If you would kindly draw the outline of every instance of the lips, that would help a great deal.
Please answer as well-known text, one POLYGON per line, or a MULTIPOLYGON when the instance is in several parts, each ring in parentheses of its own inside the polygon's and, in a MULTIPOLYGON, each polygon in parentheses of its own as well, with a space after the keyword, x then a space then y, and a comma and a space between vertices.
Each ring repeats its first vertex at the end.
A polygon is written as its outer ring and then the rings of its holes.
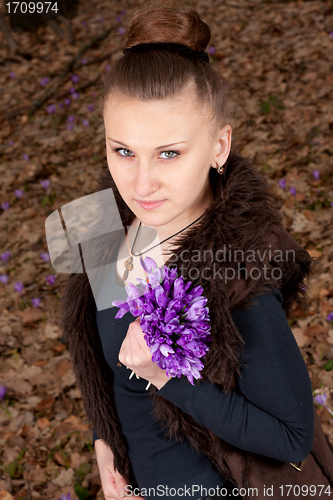
POLYGON ((166 200, 162 200, 154 202, 143 202, 136 200, 135 200, 139 205, 141 207, 145 209, 152 209, 160 207, 166 200))

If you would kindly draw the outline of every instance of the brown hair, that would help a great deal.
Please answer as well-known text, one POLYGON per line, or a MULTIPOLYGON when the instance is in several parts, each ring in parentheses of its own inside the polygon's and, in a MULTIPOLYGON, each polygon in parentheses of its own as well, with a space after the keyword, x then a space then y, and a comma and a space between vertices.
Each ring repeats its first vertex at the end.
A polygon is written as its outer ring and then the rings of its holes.
MULTIPOLYGON (((220 74, 210 64, 198 59, 193 60, 175 53, 165 50, 153 50, 155 51, 123 54, 102 77, 99 86, 99 95, 97 99, 97 112, 103 116, 104 105, 111 93, 142 100, 165 99, 179 96, 193 85, 197 95, 197 103, 210 111, 210 118, 216 120, 216 124, 223 127, 233 116, 233 105, 231 97, 231 90, 220 74)), ((172 42, 184 44, 195 50, 205 50, 209 44, 211 33, 209 26, 202 20, 195 9, 187 6, 166 6, 157 0, 153 0, 148 2, 136 12, 130 21, 126 31, 126 49, 141 43, 166 42, 172 42)))

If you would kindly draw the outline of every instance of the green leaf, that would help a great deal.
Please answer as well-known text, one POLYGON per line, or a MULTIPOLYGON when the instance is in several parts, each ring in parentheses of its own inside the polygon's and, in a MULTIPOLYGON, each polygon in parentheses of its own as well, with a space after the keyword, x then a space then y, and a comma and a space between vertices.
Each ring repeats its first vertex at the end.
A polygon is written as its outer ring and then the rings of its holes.
POLYGON ((262 103, 261 101, 260 108, 262 113, 265 114, 269 114, 270 112, 270 104, 268 102, 264 101, 262 103))
POLYGON ((333 370, 333 359, 331 359, 327 361, 323 366, 326 371, 330 371, 333 370))
POLYGON ((89 495, 89 491, 81 485, 79 483, 75 483, 74 485, 74 489, 75 493, 78 497, 79 500, 85 500, 87 499, 89 495))

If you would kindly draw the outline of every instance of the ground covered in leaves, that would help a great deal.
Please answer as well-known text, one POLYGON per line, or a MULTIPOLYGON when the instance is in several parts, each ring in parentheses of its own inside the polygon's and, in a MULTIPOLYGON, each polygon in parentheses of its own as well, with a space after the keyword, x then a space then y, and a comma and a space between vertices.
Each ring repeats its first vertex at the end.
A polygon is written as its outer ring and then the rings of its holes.
MULTIPOLYGON (((95 85, 102 74, 124 48, 124 28, 140 1, 83 0, 71 22, 75 44, 60 39, 47 24, 13 36, 23 52, 31 56, 10 55, 5 39, 0 31, 0 92, 1 98, 0 141, 0 255, 0 402, 0 496, 1 500, 54 499, 68 493, 77 498, 103 498, 92 441, 92 431, 86 420, 68 353, 58 321, 59 305, 67 275, 55 273, 48 259, 44 220, 58 207, 93 192, 101 169, 106 165, 106 156, 103 123, 94 112, 95 85)), ((333 42, 333 5, 332 1, 206 0, 192 2, 212 30, 212 40, 208 48, 213 66, 224 75, 229 88, 234 88, 240 101, 234 122, 233 147, 250 158, 268 180, 287 229, 316 261, 317 278, 309 283, 307 290, 311 305, 307 311, 295 309, 290 324, 311 375, 315 395, 325 395, 327 409, 317 406, 325 430, 332 444, 333 376, 333 323, 327 319, 333 311, 333 142, 333 81, 332 64, 333 42)))

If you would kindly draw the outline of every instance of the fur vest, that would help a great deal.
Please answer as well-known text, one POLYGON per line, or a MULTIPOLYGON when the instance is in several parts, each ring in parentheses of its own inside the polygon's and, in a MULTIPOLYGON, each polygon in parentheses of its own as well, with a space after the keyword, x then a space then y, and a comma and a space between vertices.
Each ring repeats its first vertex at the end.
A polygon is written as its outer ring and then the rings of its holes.
MULTIPOLYGON (((306 305, 305 283, 313 276, 313 260, 283 227, 281 215, 273 205, 267 182, 248 160, 235 151, 231 151, 222 176, 213 168, 210 172, 210 180, 214 190, 214 200, 197 223, 178 236, 176 248, 166 265, 174 268, 181 262, 184 279, 191 279, 193 286, 202 285, 204 289, 203 293, 208 299, 212 341, 208 352, 203 359, 202 379, 219 384, 226 393, 235 387, 235 376, 239 371, 239 359, 244 343, 231 318, 231 310, 245 308, 251 298, 268 291, 273 286, 283 294, 283 307, 288 318, 294 304, 306 305), (191 266, 200 269, 206 268, 204 280, 201 271, 197 279, 186 278, 191 266), (234 279, 225 280, 226 268, 233 268, 236 272, 234 279), (200 262, 191 260, 191 256, 200 255, 206 250, 206 261, 200 262), (187 249, 187 262, 181 261, 181 251, 187 249), (227 249, 226 258, 221 259, 221 249, 227 249), (286 250, 292 251, 293 258, 286 258, 286 250), (244 250, 238 259, 235 255, 237 250, 244 250)), ((99 437, 105 441, 113 452, 115 468, 135 487, 137 486, 127 451, 127 445, 115 407, 112 385, 113 372, 105 361, 96 325, 95 303, 86 273, 71 273, 68 279, 62 299, 61 310, 61 324, 70 351, 77 382, 80 388, 88 421, 94 426, 99 437)), ((200 425, 190 416, 157 393, 155 387, 151 385, 150 394, 154 401, 155 415, 162 423, 167 437, 181 440, 188 439, 195 450, 204 453, 223 476, 234 482, 234 478, 224 459, 234 448, 200 425)), ((124 228, 130 225, 135 216, 122 199, 108 169, 106 167, 99 178, 97 192, 112 187, 124 228)), ((246 482, 251 464, 251 453, 244 452, 242 476, 246 482)), ((103 247, 100 241, 96 252, 113 253, 116 247, 109 242, 103 247)))

